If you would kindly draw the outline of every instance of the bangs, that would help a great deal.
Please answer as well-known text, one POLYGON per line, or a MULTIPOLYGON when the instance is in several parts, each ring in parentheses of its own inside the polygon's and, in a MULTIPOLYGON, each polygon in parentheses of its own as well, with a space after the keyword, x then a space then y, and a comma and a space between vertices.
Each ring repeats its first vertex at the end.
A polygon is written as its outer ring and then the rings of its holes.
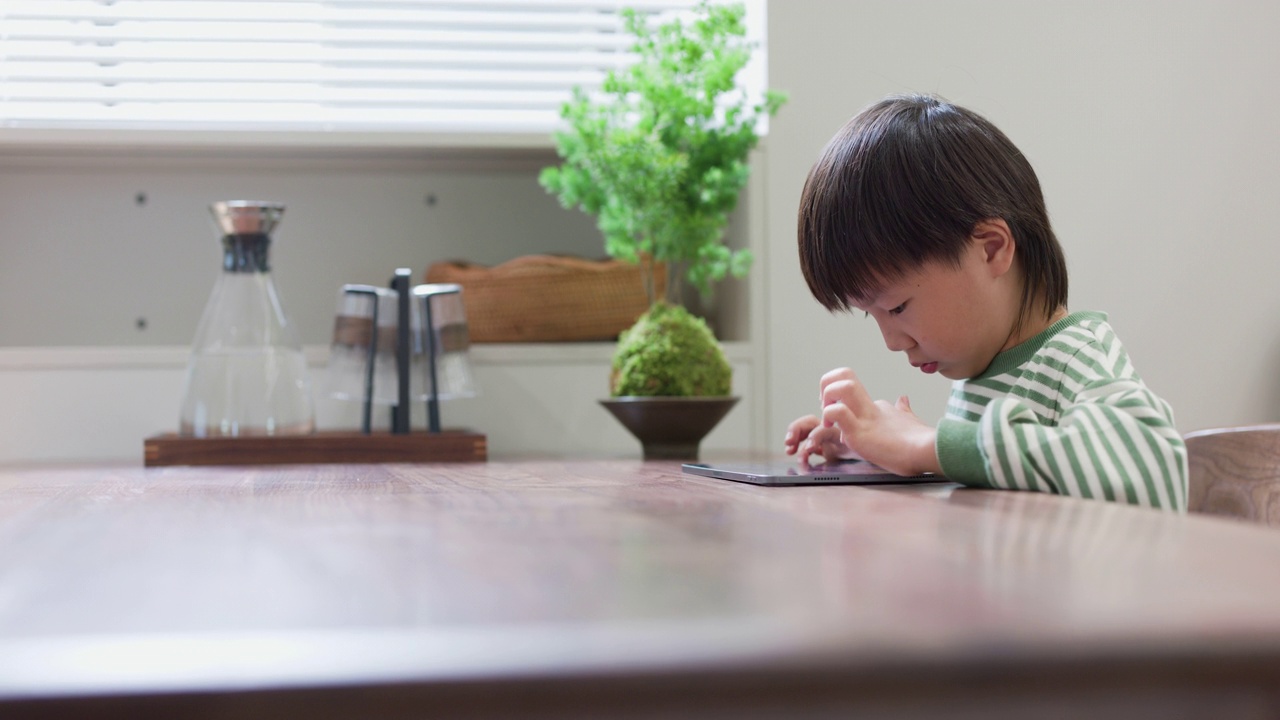
POLYGON ((909 244, 887 234, 856 214, 847 203, 836 207, 812 208, 806 214, 802 210, 801 232, 808 240, 801 244, 801 268, 811 293, 829 311, 852 311, 854 303, 864 305, 874 300, 886 286, 898 281, 923 263, 909 244))
POLYGON ((798 232, 801 268, 812 295, 829 311, 850 311, 852 300, 862 304, 874 299, 885 286, 935 260, 957 266, 976 218, 971 221, 966 213, 952 216, 957 204, 946 197, 940 176, 921 170, 939 165, 916 138, 902 139, 901 128, 888 128, 890 118, 865 113, 854 118, 831 141, 806 178, 798 214, 798 232))

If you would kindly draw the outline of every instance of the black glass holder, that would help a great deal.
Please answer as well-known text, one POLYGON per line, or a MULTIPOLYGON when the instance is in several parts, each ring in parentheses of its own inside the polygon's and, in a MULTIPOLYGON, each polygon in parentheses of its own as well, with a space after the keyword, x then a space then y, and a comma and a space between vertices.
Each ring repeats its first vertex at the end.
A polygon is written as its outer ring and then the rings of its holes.
MULTIPOLYGON (((421 300, 423 317, 423 353, 427 359, 430 386, 426 401, 427 430, 431 433, 441 432, 435 328, 432 312, 432 298, 440 295, 460 293, 460 288, 455 285, 429 285, 410 286, 411 272, 408 268, 398 268, 388 285, 397 297, 396 307, 397 317, 395 347, 397 390, 397 403, 391 407, 390 427, 393 434, 404 434, 410 432, 410 375, 413 337, 411 329, 411 302, 415 299, 421 300)), ((379 289, 369 285, 344 285, 344 293, 370 296, 373 304, 364 378, 361 432, 371 434, 374 372, 378 345, 379 289)))

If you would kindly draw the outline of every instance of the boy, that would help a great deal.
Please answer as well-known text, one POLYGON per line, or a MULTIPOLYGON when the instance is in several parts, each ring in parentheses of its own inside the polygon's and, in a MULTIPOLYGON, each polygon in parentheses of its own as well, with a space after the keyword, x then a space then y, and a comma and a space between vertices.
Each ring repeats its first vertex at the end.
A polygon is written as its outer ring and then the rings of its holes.
POLYGON ((784 448, 805 462, 814 453, 829 459, 858 456, 901 475, 937 471, 965 485, 1041 491, 1186 511, 1187 452, 1167 404, 1144 385, 1102 313, 1068 312, 1066 260, 1051 227, 1037 177, 1024 156, 1001 131, 977 114, 929 96, 896 96, 877 103, 854 117, 829 143, 809 173, 800 202, 798 236, 802 271, 815 298, 830 311, 859 309, 877 321, 888 349, 903 352, 914 367, 955 380, 945 416, 935 430, 916 418, 904 396, 895 403, 872 400, 851 369, 828 372, 820 382, 822 416, 801 417, 789 426, 784 448))

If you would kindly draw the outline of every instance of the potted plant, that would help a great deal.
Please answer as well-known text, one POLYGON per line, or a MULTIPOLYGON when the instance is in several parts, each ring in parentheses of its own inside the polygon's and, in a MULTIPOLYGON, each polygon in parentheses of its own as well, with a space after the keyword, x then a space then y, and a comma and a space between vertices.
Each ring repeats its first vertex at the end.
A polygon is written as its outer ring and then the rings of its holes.
POLYGON ((749 250, 731 250, 723 240, 729 217, 749 176, 748 154, 759 142, 758 121, 780 109, 785 96, 771 90, 753 99, 738 85, 737 76, 748 61, 754 46, 746 40, 743 5, 709 4, 704 0, 689 19, 674 19, 651 28, 644 14, 624 9, 625 28, 635 39, 633 64, 608 74, 599 92, 591 95, 578 87, 560 112, 568 127, 554 136, 562 164, 544 169, 539 182, 568 208, 576 207, 596 217, 610 257, 640 264, 651 305, 634 326, 620 334, 610 382, 613 399, 604 403, 643 443, 646 457, 696 457, 698 443, 737 401, 730 394, 731 369, 707 323, 689 313, 680 302, 681 277, 705 296, 725 276, 744 277, 752 260, 749 250), (667 292, 661 296, 654 292, 656 272, 668 272, 667 292))

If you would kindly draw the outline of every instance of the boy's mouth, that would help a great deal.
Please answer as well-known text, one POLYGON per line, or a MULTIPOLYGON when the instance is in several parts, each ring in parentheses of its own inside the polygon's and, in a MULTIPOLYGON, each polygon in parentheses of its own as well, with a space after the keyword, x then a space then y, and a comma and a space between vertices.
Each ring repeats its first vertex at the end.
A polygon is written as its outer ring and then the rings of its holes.
POLYGON ((938 362, 934 361, 921 364, 919 367, 924 373, 928 374, 932 374, 937 372, 938 368, 938 362))

